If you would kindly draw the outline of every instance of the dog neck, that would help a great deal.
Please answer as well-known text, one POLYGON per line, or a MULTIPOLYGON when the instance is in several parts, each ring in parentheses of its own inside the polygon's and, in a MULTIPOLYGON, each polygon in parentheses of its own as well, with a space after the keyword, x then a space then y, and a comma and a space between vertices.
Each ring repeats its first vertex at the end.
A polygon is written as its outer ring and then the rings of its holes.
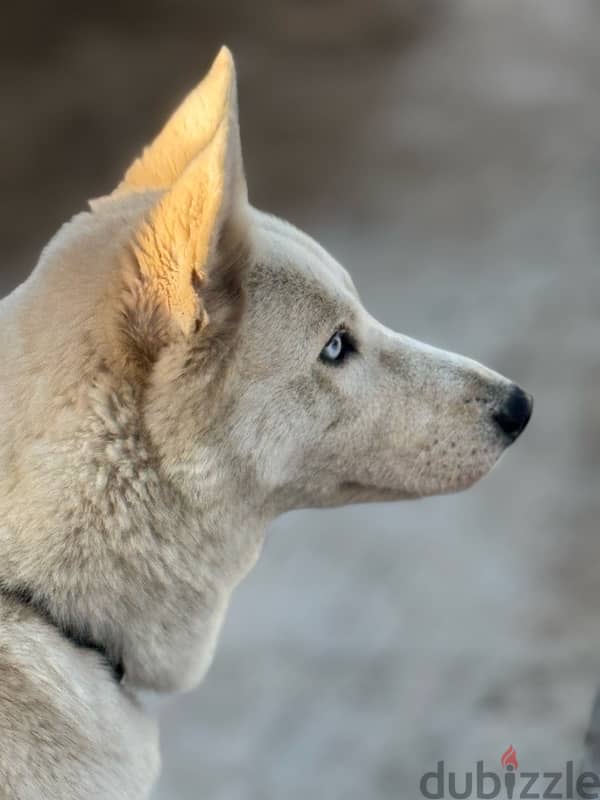
POLYGON ((32 441, 25 468, 18 470, 19 496, 28 498, 28 502, 12 503, 10 487, 1 492, 0 555, 0 583, 56 626, 71 642, 97 650, 129 687, 163 692, 192 689, 202 678, 211 662, 220 628, 233 590, 258 557, 267 521, 236 500, 233 481, 228 494, 212 473, 216 467, 207 456, 200 497, 193 497, 167 476, 142 425, 138 400, 133 389, 97 385, 84 403, 66 405, 61 409, 63 430, 77 431, 77 438, 55 438, 54 431, 46 431, 41 456, 32 441))

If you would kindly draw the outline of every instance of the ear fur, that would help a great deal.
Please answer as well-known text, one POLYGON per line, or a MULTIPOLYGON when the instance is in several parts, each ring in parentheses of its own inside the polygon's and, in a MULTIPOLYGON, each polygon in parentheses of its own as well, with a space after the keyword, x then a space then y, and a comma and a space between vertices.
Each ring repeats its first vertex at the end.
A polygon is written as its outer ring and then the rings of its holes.
POLYGON ((245 212, 247 201, 238 124, 235 72, 229 51, 223 49, 206 79, 200 85, 195 100, 188 99, 155 142, 130 169, 117 192, 148 188, 175 175, 190 152, 189 139, 181 151, 181 133, 193 117, 194 130, 202 134, 195 141, 208 138, 167 191, 157 201, 138 230, 131 248, 132 261, 125 270, 125 315, 128 340, 136 340, 147 358, 175 336, 186 337, 210 326, 214 333, 239 318, 245 244, 245 212), (215 96, 210 96, 209 88, 215 89, 215 96), (206 115, 202 123, 200 110, 206 115))
POLYGON ((135 191, 169 188, 174 183, 193 159, 213 138, 232 100, 231 95, 235 90, 236 78, 233 57, 228 48, 223 46, 216 57, 207 75, 187 97, 173 114, 157 137, 130 166, 115 193, 120 195, 135 191))

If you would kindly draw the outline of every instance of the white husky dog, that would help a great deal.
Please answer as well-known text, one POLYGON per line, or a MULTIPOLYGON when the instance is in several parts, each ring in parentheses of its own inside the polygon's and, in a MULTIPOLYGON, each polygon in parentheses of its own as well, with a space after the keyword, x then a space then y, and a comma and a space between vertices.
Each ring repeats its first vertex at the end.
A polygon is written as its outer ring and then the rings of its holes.
POLYGON ((156 725, 138 706, 135 690, 180 691, 195 687, 207 671, 232 591, 257 560, 268 521, 288 509, 407 498, 466 489, 485 474, 528 424, 532 399, 508 380, 468 359, 424 345, 385 328, 365 311, 347 272, 313 240, 289 224, 254 209, 248 204, 239 136, 234 63, 224 47, 206 77, 176 111, 157 138, 130 167, 116 190, 70 221, 48 245, 31 277, 0 304, 0 793, 3 800, 138 800, 148 796, 159 769, 156 725))

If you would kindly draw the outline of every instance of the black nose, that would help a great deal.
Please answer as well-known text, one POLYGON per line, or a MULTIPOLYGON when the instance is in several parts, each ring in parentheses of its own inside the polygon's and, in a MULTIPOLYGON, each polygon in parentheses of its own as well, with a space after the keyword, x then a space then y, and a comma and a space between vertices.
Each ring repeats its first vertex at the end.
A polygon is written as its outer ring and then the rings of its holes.
POLYGON ((520 435, 525 428, 531 416, 533 408, 533 397, 514 384, 502 403, 497 409, 493 415, 494 420, 505 435, 512 443, 520 435))

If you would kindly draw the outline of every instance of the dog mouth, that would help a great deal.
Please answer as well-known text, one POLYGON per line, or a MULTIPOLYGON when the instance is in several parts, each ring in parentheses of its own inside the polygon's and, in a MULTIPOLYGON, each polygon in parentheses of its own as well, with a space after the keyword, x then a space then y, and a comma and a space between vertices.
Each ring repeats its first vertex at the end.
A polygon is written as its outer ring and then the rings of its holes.
POLYGON ((494 441, 487 442, 487 446, 471 448, 461 461, 457 459, 454 463, 447 461, 447 453, 440 454, 439 462, 429 450, 425 465, 419 460, 420 465, 409 478, 404 480, 401 485, 393 486, 384 483, 366 482, 358 480, 346 480, 339 484, 339 491, 344 503, 377 502, 390 502, 416 499, 438 495, 462 492, 470 488, 486 476, 498 462, 506 449, 506 443, 494 437, 494 441))
POLYGON ((352 481, 345 481, 340 486, 340 490, 345 498, 344 502, 352 503, 356 503, 372 501, 379 502, 392 502, 402 500, 416 499, 421 495, 417 492, 406 489, 392 488, 352 481))

